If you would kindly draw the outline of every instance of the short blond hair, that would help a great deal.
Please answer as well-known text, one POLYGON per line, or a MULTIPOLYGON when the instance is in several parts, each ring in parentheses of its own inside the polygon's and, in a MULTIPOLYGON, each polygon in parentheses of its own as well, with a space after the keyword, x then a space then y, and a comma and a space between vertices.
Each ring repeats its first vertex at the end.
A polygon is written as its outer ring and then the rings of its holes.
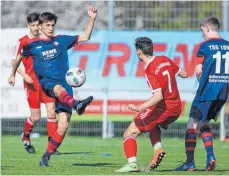
POLYGON ((210 25, 212 30, 217 31, 219 31, 220 27, 220 23, 218 18, 214 17, 208 17, 210 18, 206 18, 206 19, 202 21, 200 26, 210 25))

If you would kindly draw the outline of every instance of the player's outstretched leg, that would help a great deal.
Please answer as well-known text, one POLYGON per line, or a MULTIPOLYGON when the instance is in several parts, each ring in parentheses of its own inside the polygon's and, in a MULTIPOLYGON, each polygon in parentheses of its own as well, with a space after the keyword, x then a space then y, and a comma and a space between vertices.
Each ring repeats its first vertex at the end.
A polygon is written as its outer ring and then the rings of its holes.
POLYGON ((177 171, 192 171, 196 170, 196 168, 194 162, 194 152, 196 145, 196 129, 187 129, 186 132, 185 144, 186 154, 187 158, 185 163, 184 163, 180 166, 175 169, 177 171))
POLYGON ((114 172, 139 172, 140 170, 137 166, 137 160, 136 156, 137 152, 137 148, 136 137, 142 133, 136 127, 134 122, 132 122, 128 128, 124 133, 123 139, 124 138, 123 142, 123 146, 126 157, 128 161, 128 163, 119 169, 114 172))
POLYGON ((161 144, 161 132, 159 127, 157 125, 156 127, 149 131, 149 135, 151 143, 154 148, 154 155, 148 167, 150 171, 156 169, 158 167, 165 155, 165 151, 162 149, 161 144))
POLYGON ((36 153, 35 149, 31 143, 30 138, 30 134, 32 130, 35 123, 35 121, 34 123, 31 117, 28 117, 25 122, 24 129, 24 131, 21 136, 21 139, 23 142, 25 150, 29 153, 32 154, 36 153))
POLYGON ((78 100, 78 101, 76 100, 71 96, 66 92, 68 91, 62 91, 61 89, 61 93, 56 93, 59 94, 58 99, 61 103, 67 104, 70 108, 74 108, 76 111, 78 115, 79 115, 83 114, 87 106, 92 102, 93 98, 93 96, 89 96, 89 97, 83 100, 78 100))
POLYGON ((93 96, 89 96, 89 97, 83 100, 79 100, 74 108, 76 111, 78 115, 79 115, 83 114, 87 106, 92 102, 93 98, 93 96))
POLYGON ((206 170, 211 171, 215 169, 216 163, 216 159, 214 155, 213 146, 213 142, 212 133, 210 127, 207 125, 204 126, 200 128, 201 136, 202 137, 205 148, 207 155, 206 166, 206 170))

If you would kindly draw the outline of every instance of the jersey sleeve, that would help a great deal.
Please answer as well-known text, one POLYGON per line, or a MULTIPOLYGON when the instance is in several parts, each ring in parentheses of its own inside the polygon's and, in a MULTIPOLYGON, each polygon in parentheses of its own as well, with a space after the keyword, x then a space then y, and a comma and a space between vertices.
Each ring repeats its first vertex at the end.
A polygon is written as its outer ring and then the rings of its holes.
POLYGON ((177 67, 177 63, 176 65, 171 59, 171 65, 176 76, 177 75, 180 73, 181 69, 178 65, 177 67))
POLYGON ((18 40, 17 44, 16 44, 13 56, 14 61, 19 53, 20 54, 23 47, 23 43, 19 40, 18 40))
POLYGON ((153 74, 147 74, 146 72, 146 78, 150 88, 151 88, 152 93, 154 93, 161 90, 161 86, 159 80, 157 76, 153 74))
POLYGON ((24 46, 21 50, 21 55, 27 58, 28 57, 32 55, 29 45, 24 46))
POLYGON ((64 35, 62 36, 64 44, 67 46, 67 50, 68 49, 72 48, 75 44, 77 44, 79 39, 79 35, 72 36, 64 35))
POLYGON ((204 45, 200 44, 198 49, 196 55, 197 56, 196 65, 201 64, 204 62, 204 57, 203 46, 204 45))

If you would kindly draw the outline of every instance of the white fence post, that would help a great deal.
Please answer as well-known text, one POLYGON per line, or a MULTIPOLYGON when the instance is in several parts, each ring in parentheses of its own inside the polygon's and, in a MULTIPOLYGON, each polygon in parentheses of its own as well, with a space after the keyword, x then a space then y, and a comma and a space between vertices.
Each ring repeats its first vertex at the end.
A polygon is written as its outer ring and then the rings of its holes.
POLYGON ((220 114, 220 140, 223 141, 224 141, 225 137, 225 133, 224 118, 224 114, 225 110, 224 112, 224 107, 223 107, 220 114))
POLYGON ((106 87, 103 91, 104 93, 103 109, 103 128, 102 135, 103 139, 106 139, 108 137, 107 132, 107 126, 108 122, 107 117, 107 113, 108 99, 108 91, 106 87))

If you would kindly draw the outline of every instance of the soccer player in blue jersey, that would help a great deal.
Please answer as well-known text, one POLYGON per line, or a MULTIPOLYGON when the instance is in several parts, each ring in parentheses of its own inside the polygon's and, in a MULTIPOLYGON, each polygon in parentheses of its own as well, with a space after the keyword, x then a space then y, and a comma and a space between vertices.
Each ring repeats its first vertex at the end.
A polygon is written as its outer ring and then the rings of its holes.
POLYGON ((93 6, 89 4, 88 13, 90 18, 86 28, 83 34, 81 35, 70 36, 64 35, 53 36, 55 27, 57 21, 57 17, 54 13, 46 12, 42 13, 39 18, 40 36, 32 41, 27 46, 23 47, 22 53, 18 55, 13 65, 12 73, 9 79, 9 84, 14 86, 15 80, 15 74, 22 57, 32 56, 34 64, 34 70, 42 88, 47 95, 56 99, 56 111, 59 116, 58 128, 48 143, 48 147, 42 158, 39 165, 45 167, 49 166, 48 163, 51 156, 61 144, 64 138, 70 119, 72 112, 72 107, 80 115, 84 112, 86 107, 93 99, 92 95, 82 101, 78 100, 78 101, 73 98, 73 92, 71 87, 67 84, 65 79, 65 75, 69 68, 69 66, 67 50, 74 46, 77 43, 89 40, 90 36, 92 32, 97 12, 97 9, 93 6))
POLYGON ((186 153, 187 157, 186 162, 176 169, 178 171, 192 171, 196 169, 194 161, 194 152, 196 145, 196 133, 197 127, 199 127, 207 155, 206 166, 206 170, 211 171, 215 169, 216 164, 216 160, 213 149, 213 137, 209 123, 212 118, 216 121, 220 111, 225 103, 228 95, 229 89, 229 42, 225 40, 220 37, 219 32, 220 24, 218 18, 212 17, 207 19, 201 23, 201 28, 205 42, 201 43, 199 48, 197 52, 197 56, 196 75, 199 82, 199 86, 192 104, 190 112, 190 117, 187 126, 185 141, 185 145, 186 153))

